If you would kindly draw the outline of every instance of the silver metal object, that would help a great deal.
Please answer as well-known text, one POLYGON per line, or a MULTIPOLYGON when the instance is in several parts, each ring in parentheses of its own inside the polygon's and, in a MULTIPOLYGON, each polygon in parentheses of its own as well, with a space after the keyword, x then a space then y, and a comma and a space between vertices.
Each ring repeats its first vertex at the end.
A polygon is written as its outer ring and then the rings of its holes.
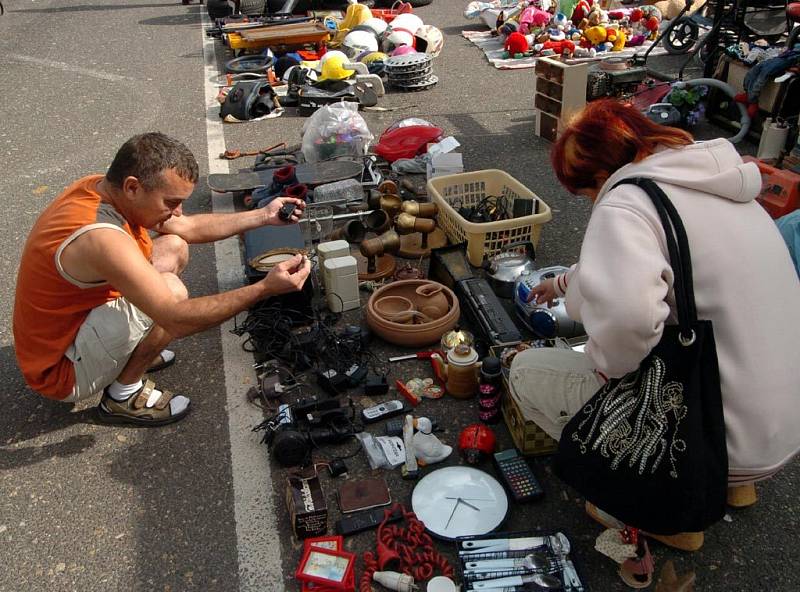
POLYGON ((477 591, 482 590, 494 590, 508 586, 521 586, 525 584, 532 583, 546 589, 562 589, 563 585, 558 578, 549 574, 533 574, 529 575, 513 576, 491 580, 487 580, 473 583, 473 589, 477 591))
POLYGON ((566 308, 564 298, 555 298, 551 307, 547 303, 537 304, 533 302, 527 302, 527 298, 533 288, 545 280, 554 278, 569 271, 569 268, 561 266, 552 266, 529 272, 524 273, 518 277, 515 284, 513 296, 515 305, 515 311, 520 320, 539 338, 551 339, 556 337, 569 338, 576 337, 586 334, 583 326, 569 317, 566 308))
POLYGON ((501 252, 486 260, 484 267, 487 281, 498 296, 504 298, 512 298, 516 281, 522 274, 532 272, 536 269, 534 261, 535 256, 533 244, 529 241, 521 241, 505 245, 501 252), (510 250, 524 246, 526 250, 522 252, 510 250))
POLYGON ((473 572, 485 572, 509 570, 521 568, 530 571, 546 571, 550 568, 550 563, 548 559, 544 554, 538 553, 531 553, 523 557, 514 558, 468 561, 464 563, 465 570, 469 570, 473 572))
POLYGON ((553 552, 559 555, 567 555, 570 551, 570 544, 566 536, 559 532, 554 535, 543 537, 528 537, 505 539, 485 539, 467 540, 462 543, 462 551, 459 551, 459 556, 466 556, 477 553, 501 552, 505 551, 534 549, 538 547, 549 545, 553 552))

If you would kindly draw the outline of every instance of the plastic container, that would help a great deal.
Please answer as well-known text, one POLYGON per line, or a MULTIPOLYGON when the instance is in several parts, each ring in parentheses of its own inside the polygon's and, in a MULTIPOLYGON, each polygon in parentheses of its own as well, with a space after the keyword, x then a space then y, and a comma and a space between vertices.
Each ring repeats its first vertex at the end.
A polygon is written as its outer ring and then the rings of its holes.
POLYGON ((444 231, 451 243, 467 242, 467 257, 471 265, 479 267, 484 259, 500 252, 507 243, 530 240, 534 245, 538 244, 542 225, 553 217, 549 206, 533 192, 506 172, 494 169, 436 177, 429 180, 427 186, 429 197, 438 206, 437 223, 444 231), (516 200, 534 200, 533 214, 492 222, 477 223, 468 221, 458 213, 457 208, 474 206, 489 196, 503 196, 509 200, 508 207, 512 212, 516 200))

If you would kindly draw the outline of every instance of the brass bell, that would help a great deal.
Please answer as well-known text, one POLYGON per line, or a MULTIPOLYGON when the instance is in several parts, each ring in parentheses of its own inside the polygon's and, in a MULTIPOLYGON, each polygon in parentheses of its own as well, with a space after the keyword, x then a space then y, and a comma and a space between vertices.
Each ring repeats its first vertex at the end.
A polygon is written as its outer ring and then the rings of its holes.
POLYGON ((391 217, 387 213, 387 212, 381 209, 376 209, 369 213, 364 220, 364 224, 367 230, 380 234, 384 232, 390 228, 392 221, 391 217))
POLYGON ((391 180, 384 180, 378 187, 378 191, 382 194, 391 194, 398 195, 398 184, 391 180))
POLYGON ((376 257, 391 253, 396 253, 400 247, 400 236, 394 230, 390 230, 376 237, 362 241, 360 245, 360 251, 363 256, 367 258, 367 269, 368 273, 374 273, 376 269, 376 257))
POLYGON ((376 210, 380 208, 380 199, 382 194, 376 189, 370 189, 367 193, 367 208, 371 210, 376 210))
POLYGON ((382 194, 380 198, 380 209, 386 211, 390 218, 394 218, 400 211, 402 203, 402 199, 396 194, 382 194))
POLYGON ((410 234, 414 232, 420 232, 426 235, 434 231, 436 227, 436 221, 430 218, 415 217, 407 213, 400 213, 395 219, 395 228, 399 234, 403 235, 410 234))
POLYGON ((343 239, 350 243, 359 243, 363 241, 366 235, 367 229, 363 223, 359 220, 351 220, 346 223, 335 230, 331 235, 331 240, 336 240, 343 239))
POLYGON ((402 203, 401 208, 402 212, 415 216, 423 218, 434 218, 438 211, 436 204, 428 202, 422 203, 412 200, 407 200, 402 203))

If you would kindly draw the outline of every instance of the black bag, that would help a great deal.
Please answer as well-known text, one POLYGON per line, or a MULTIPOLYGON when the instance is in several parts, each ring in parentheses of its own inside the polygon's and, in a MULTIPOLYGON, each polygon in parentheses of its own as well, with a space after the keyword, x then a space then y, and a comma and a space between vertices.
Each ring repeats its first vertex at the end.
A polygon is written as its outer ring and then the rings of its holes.
POLYGON ((220 110, 220 117, 227 121, 245 121, 268 114, 278 106, 275 101, 275 94, 269 82, 265 80, 255 81, 237 81, 228 93, 220 110))
POLYGON ((599 508, 627 524, 653 534, 671 534, 702 531, 725 515, 728 461, 717 355, 711 321, 698 321, 694 297, 690 252, 684 227, 675 207, 652 179, 632 178, 619 183, 635 184, 646 192, 653 201, 666 233, 669 256, 674 275, 674 288, 679 324, 665 326, 661 340, 635 371, 605 384, 565 426, 559 444, 555 467, 558 476, 599 508))

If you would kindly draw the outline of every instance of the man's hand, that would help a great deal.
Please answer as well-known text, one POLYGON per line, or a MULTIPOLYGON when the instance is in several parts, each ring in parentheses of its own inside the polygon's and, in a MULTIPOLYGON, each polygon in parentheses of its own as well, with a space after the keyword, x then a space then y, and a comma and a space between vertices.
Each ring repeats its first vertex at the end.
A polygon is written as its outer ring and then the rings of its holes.
POLYGON ((263 208, 264 214, 266 218, 265 225, 283 225, 297 223, 301 217, 306 206, 305 201, 297 198, 287 197, 277 197, 271 201, 268 205, 263 208), (294 210, 288 218, 284 220, 279 216, 279 212, 285 204, 295 204, 294 210))
POLYGON ((299 291, 301 290, 311 270, 311 262, 303 255, 298 254, 291 258, 275 265, 265 278, 261 282, 267 290, 269 296, 284 294, 299 291))
POLYGON ((532 288, 527 300, 529 302, 533 302, 537 304, 547 303, 548 307, 553 307, 554 301, 557 297, 555 289, 555 278, 548 278, 532 288))

